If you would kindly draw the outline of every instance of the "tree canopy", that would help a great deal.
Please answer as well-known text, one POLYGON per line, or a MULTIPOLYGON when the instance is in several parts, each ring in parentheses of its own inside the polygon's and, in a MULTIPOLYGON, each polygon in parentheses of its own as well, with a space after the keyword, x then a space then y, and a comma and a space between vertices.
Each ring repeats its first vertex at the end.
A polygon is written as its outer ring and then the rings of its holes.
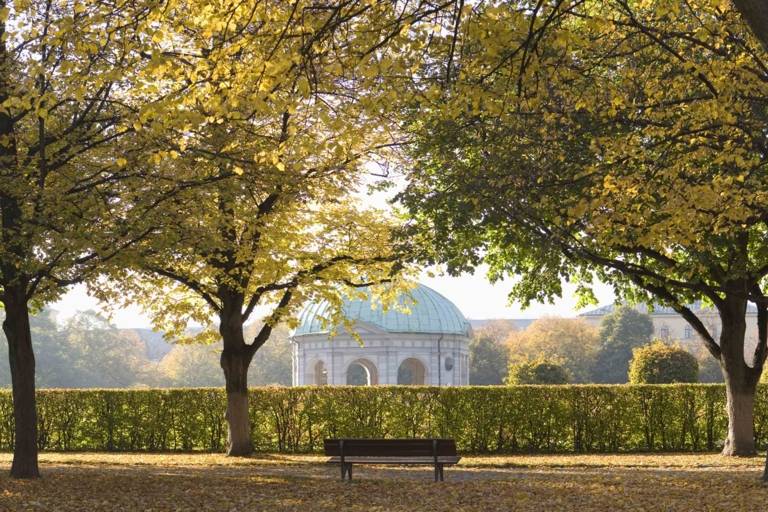
POLYGON ((0 1, 0 299, 7 315, 2 326, 8 341, 13 390, 16 433, 12 475, 18 477, 38 477, 36 440, 35 365, 29 321, 29 311, 59 297, 67 286, 93 276, 101 264, 116 257, 123 248, 147 235, 148 230, 134 229, 127 215, 147 207, 123 200, 144 176, 144 169, 124 166, 142 143, 134 137, 140 114, 163 104, 165 96, 186 86, 179 82, 159 88, 136 89, 152 56, 158 53, 153 36, 161 6, 153 1, 91 3, 34 0, 17 2, 0 1))
POLYGON ((754 449, 750 424, 754 390, 765 360, 768 329, 768 301, 763 289, 768 271, 765 198, 768 187, 765 177, 766 52, 729 2, 703 0, 692 3, 615 1, 522 5, 511 2, 469 8, 460 28, 445 35, 440 63, 455 62, 456 76, 447 76, 443 65, 426 71, 435 84, 434 101, 426 94, 410 124, 416 141, 410 185, 401 198, 414 216, 414 238, 421 238, 425 261, 442 261, 455 273, 486 263, 492 279, 519 274, 511 295, 525 303, 548 300, 562 292, 562 280, 577 281, 584 302, 595 300, 590 290, 596 280, 612 284, 618 295, 632 301, 661 302, 683 315, 725 369, 731 411, 747 411, 733 418, 725 453, 751 453, 754 449), (743 360, 745 310, 749 300, 757 305, 760 340, 748 361, 743 360), (699 299, 714 305, 722 319, 723 331, 717 338, 688 306, 699 299))
POLYGON ((195 16, 180 16, 181 4, 168 14, 158 38, 167 49, 170 61, 152 66, 152 83, 189 83, 176 105, 177 126, 170 128, 150 112, 139 129, 156 147, 146 162, 136 164, 150 168, 153 180, 146 180, 142 196, 168 205, 142 215, 145 223, 152 226, 152 235, 136 244, 117 262, 110 279, 94 283, 92 290, 106 300, 121 298, 142 304, 160 328, 174 338, 223 339, 221 358, 229 400, 230 455, 251 453, 247 406, 247 374, 252 360, 279 321, 293 323, 299 307, 307 300, 329 300, 329 324, 345 323, 341 311, 342 296, 362 293, 357 289, 385 282, 389 285, 372 288, 383 302, 395 298, 404 265, 391 233, 396 224, 394 216, 362 205, 357 196, 380 159, 394 160, 401 136, 389 120, 387 105, 397 100, 396 78, 412 66, 414 51, 420 50, 423 31, 415 25, 435 11, 427 2, 404 6, 380 2, 344 2, 332 5, 308 1, 280 4, 257 2, 227 2, 215 9, 206 2, 195 3, 195 16), (261 330, 247 341, 242 327, 255 314, 263 319, 261 330), (205 328, 191 335, 187 327, 193 321, 205 328))

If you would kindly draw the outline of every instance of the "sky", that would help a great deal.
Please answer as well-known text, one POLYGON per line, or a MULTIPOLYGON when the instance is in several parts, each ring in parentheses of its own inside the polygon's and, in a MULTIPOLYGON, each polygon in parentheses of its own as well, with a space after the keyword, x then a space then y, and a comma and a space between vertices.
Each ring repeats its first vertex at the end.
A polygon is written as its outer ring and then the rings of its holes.
MULTIPOLYGON (((509 318, 536 318, 544 316, 558 316, 569 317, 577 315, 580 311, 575 308, 576 299, 573 295, 574 287, 566 284, 564 288, 564 296, 553 304, 533 304, 524 311, 518 303, 508 304, 507 294, 511 288, 511 281, 501 282, 491 285, 482 272, 472 275, 465 275, 458 277, 442 276, 438 275, 431 277, 425 272, 418 281, 439 292, 457 305, 468 319, 509 318)), ((76 286, 59 301, 50 306, 58 312, 58 318, 63 321, 78 312, 91 309, 104 312, 97 300, 89 296, 84 286, 76 286)), ((137 306, 117 310, 112 313, 112 321, 118 328, 150 328, 150 321, 137 306)), ((595 291, 601 306, 614 302, 614 296, 611 288, 605 285, 598 285, 595 291)))

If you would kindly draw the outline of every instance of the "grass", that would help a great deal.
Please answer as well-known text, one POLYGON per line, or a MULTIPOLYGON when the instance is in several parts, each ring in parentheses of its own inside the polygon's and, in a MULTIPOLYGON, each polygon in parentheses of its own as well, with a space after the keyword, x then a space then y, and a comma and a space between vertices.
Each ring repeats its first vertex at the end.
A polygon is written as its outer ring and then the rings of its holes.
POLYGON ((458 467, 446 469, 446 482, 432 483, 431 468, 356 467, 354 482, 339 482, 337 468, 325 466, 323 456, 263 455, 246 459, 234 459, 215 454, 42 453, 41 458, 42 480, 20 482, 6 477, 10 454, 0 454, 0 510, 111 511, 115 510, 148 511, 207 510, 220 511, 302 510, 307 511, 394 511, 398 510, 461 511, 517 510, 521 511, 564 510, 624 511, 761 510, 768 508, 768 489, 760 484, 763 458, 728 458, 710 454, 650 454, 466 457, 458 467))

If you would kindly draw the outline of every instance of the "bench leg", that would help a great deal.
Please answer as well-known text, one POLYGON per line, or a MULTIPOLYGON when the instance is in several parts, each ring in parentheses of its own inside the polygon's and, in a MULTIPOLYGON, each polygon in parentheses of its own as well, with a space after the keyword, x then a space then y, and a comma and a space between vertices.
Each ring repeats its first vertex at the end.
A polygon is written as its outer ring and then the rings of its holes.
POLYGON ((445 465, 441 464, 439 466, 439 473, 440 481, 444 481, 444 466, 445 465))
POLYGON ((434 480, 436 483, 439 479, 439 465, 437 464, 435 464, 434 469, 434 480))
POLYGON ((352 479, 352 463, 348 463, 347 468, 348 479, 351 481, 352 479))

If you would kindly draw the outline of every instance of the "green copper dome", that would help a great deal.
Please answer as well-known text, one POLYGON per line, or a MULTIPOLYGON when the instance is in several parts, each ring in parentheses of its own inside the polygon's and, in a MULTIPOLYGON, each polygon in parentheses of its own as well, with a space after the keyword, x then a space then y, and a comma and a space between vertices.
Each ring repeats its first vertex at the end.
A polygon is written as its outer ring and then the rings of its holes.
MULTIPOLYGON (((395 333, 424 333, 470 335, 470 325, 458 308, 444 296, 424 285, 418 285, 400 298, 401 304, 410 310, 410 314, 390 308, 386 311, 372 304, 371 300, 345 300, 343 307, 344 314, 349 320, 371 324, 387 331, 395 333)), ((311 334, 326 333, 330 330, 323 325, 323 320, 329 317, 329 304, 326 300, 316 303, 309 303, 299 316, 299 325, 293 335, 297 336, 311 334)))

